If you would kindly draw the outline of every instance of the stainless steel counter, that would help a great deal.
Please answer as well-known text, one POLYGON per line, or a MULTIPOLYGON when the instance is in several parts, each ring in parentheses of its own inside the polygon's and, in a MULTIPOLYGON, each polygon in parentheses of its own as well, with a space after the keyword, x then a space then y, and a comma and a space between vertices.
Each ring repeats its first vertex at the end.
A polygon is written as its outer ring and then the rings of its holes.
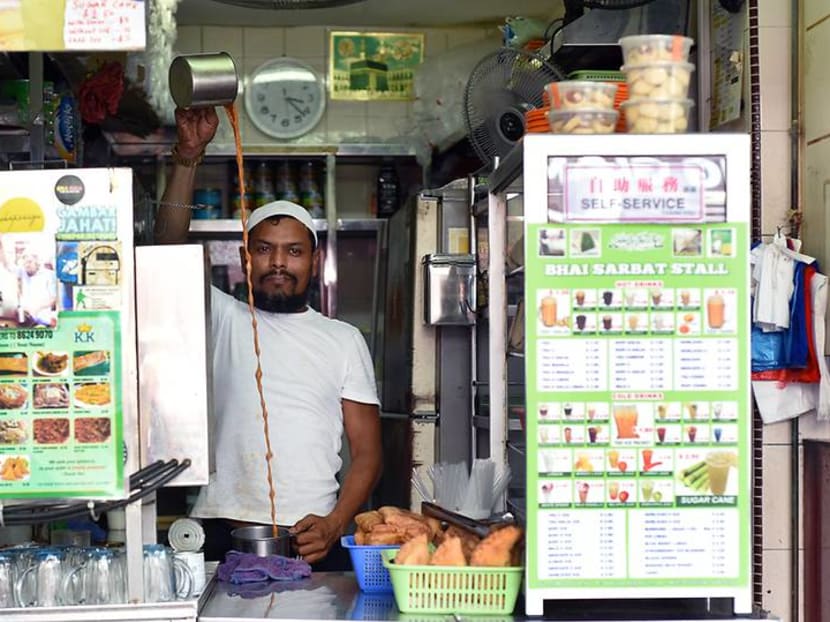
MULTIPOLYGON (((258 584, 260 588, 249 588, 211 581, 200 600, 199 622, 248 622, 252 620, 281 620, 286 622, 370 620, 379 620, 417 622, 518 622, 527 618, 521 614, 510 616, 468 616, 405 614, 398 612, 392 595, 374 595, 361 593, 353 573, 315 573, 311 578, 296 582, 258 584)), ((759 618, 673 617, 671 622, 699 622, 703 619, 751 620, 759 618)), ((661 622, 652 616, 648 618, 649 622, 661 622)), ((589 620, 585 616, 580 616, 580 620, 589 620)), ((629 618, 627 622, 637 622, 629 618)))

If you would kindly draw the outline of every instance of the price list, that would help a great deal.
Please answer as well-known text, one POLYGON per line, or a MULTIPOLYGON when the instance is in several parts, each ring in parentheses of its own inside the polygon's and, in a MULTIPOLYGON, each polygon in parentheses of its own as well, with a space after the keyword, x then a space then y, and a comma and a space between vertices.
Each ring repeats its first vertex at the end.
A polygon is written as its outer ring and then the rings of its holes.
POLYGON ((619 339, 611 341, 610 350, 611 372, 611 390, 622 391, 672 390, 672 342, 668 339, 619 339))
POLYGON ((682 339, 675 342, 674 363, 677 390, 733 391, 738 388, 738 340, 734 338, 711 338, 709 339, 682 339))
POLYGON ((738 537, 738 510, 734 508, 716 509, 690 509, 667 511, 637 510, 629 513, 629 573, 632 578, 646 579, 669 576, 677 578, 691 578, 703 576, 729 578, 736 577, 739 570, 733 544, 738 537))
POLYGON ((596 339, 551 339, 538 341, 537 384, 541 391, 602 391, 607 390, 607 342, 596 339))
POLYGON ((595 577, 604 578, 626 578, 626 519, 623 513, 605 510, 589 511, 561 511, 540 513, 540 531, 545 541, 544 548, 545 554, 539 558, 539 576, 550 579, 595 577))

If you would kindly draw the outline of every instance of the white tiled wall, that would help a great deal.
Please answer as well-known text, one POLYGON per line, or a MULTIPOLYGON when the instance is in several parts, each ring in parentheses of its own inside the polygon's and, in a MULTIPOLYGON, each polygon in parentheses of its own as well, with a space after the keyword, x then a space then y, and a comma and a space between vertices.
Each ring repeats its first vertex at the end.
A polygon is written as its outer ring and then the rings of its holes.
MULTIPOLYGON (((234 56, 241 74, 246 75, 263 62, 284 55, 300 59, 312 66, 324 77, 327 73, 327 49, 330 28, 322 26, 282 28, 278 27, 257 28, 246 27, 180 26, 175 51, 182 53, 225 51, 234 56)), ((333 144, 344 141, 367 140, 389 141, 405 133, 411 126, 412 104, 408 102, 360 102, 328 101, 326 113, 316 128, 305 136, 292 142, 307 144, 333 144)), ((441 54, 450 48, 471 42, 492 39, 494 48, 499 45, 500 32, 494 27, 480 27, 418 30, 425 33, 425 57, 441 54)), ((249 122, 243 110, 242 137, 246 146, 275 144, 275 140, 261 133, 249 122)), ((216 142, 231 143, 229 129, 224 119, 216 142)))

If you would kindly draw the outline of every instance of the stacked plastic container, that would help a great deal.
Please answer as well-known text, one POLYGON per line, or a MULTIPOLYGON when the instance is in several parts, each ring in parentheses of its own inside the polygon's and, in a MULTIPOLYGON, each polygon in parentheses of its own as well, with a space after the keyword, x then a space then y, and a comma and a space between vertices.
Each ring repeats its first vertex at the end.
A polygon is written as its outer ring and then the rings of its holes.
POLYGON ((621 69, 625 75, 630 99, 622 105, 629 133, 645 134, 666 133, 683 133, 687 131, 689 115, 694 102, 687 97, 694 65, 688 62, 689 52, 693 43, 692 39, 678 35, 636 35, 620 39, 624 63, 621 69))
POLYGON ((546 85, 546 91, 551 107, 548 116, 551 132, 561 134, 605 134, 614 132, 618 114, 614 107, 617 88, 616 83, 581 80, 556 82, 546 85))

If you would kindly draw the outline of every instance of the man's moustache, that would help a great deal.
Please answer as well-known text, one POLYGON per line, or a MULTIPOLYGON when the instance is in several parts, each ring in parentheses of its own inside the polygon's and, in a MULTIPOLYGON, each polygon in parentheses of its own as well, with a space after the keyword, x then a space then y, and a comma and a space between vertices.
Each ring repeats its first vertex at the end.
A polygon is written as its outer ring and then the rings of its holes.
POLYGON ((277 276, 288 279, 295 282, 297 281, 296 277, 290 273, 283 271, 272 271, 265 274, 260 277, 260 284, 264 283, 265 279, 266 279, 272 276, 277 276))

